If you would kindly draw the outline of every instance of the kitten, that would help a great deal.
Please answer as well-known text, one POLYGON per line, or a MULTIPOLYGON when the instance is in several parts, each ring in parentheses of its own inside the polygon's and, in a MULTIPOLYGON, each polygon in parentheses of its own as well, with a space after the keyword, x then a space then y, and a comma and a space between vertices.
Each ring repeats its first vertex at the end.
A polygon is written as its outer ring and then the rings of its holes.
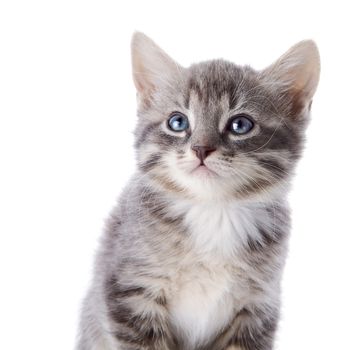
POLYGON ((138 123, 135 131, 138 170, 121 196, 109 219, 96 260, 94 280, 83 307, 78 350, 272 350, 279 315, 281 274, 285 263, 290 222, 286 198, 292 173, 301 154, 312 99, 318 83, 320 66, 317 46, 311 41, 303 41, 294 46, 272 65, 261 71, 222 60, 215 60, 192 65, 188 68, 181 67, 144 34, 135 33, 132 43, 133 76, 138 95, 138 123))

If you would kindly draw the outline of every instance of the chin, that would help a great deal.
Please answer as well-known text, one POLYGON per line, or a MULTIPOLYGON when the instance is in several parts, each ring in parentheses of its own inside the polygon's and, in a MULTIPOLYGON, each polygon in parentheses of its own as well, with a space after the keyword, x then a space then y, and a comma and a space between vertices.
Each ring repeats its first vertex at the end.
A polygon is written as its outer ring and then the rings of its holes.
POLYGON ((199 200, 220 200, 232 198, 232 194, 228 188, 228 184, 226 180, 218 175, 216 172, 204 166, 200 166, 189 172, 185 172, 180 169, 175 170, 171 172, 172 181, 176 182, 180 187, 184 188, 186 193, 190 194, 191 198, 199 200))

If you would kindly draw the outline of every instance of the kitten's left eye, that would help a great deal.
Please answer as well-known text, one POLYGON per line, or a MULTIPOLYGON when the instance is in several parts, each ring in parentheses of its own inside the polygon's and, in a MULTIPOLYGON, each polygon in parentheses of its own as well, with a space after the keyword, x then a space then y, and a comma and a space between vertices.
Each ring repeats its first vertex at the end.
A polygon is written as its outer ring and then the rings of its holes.
POLYGON ((173 113, 172 113, 168 121, 168 126, 172 131, 179 132, 183 131, 189 128, 189 122, 186 116, 179 112, 175 112, 173 113))
POLYGON ((240 116, 234 117, 230 122, 228 126, 228 128, 231 132, 235 134, 242 135, 247 133, 254 128, 254 123, 247 117, 242 115, 240 116))

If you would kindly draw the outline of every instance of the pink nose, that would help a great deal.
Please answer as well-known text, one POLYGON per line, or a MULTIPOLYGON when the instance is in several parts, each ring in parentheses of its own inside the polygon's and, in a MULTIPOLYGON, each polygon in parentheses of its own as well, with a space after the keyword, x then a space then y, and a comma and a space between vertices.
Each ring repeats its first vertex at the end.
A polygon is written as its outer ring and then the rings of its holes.
POLYGON ((208 155, 216 150, 216 148, 209 146, 202 146, 194 145, 193 147, 192 145, 192 150, 195 151, 197 157, 200 159, 202 165, 204 160, 208 155))

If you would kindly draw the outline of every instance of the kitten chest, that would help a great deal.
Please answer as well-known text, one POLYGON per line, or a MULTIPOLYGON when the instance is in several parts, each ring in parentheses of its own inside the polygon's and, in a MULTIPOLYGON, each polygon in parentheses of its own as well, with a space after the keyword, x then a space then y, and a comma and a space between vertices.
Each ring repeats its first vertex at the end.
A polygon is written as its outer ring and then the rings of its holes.
POLYGON ((176 275, 172 283, 172 296, 169 304, 170 308, 171 322, 179 339, 184 339, 184 350, 193 348, 197 345, 204 344, 212 339, 229 325, 235 314, 242 306, 246 300, 248 292, 244 270, 240 264, 237 253, 243 247, 242 243, 246 238, 248 234, 254 234, 254 220, 249 211, 239 210, 228 206, 203 204, 186 209, 184 220, 188 228, 189 251, 180 263, 176 275))
POLYGON ((232 294, 232 278, 228 270, 223 266, 214 266, 210 267, 198 264, 189 268, 180 270, 174 283, 173 296, 170 301, 169 306, 171 321, 174 331, 178 339, 183 339, 183 350, 192 349, 197 345, 203 344, 221 331, 225 329, 233 317, 235 310, 235 305, 234 298, 232 294))

